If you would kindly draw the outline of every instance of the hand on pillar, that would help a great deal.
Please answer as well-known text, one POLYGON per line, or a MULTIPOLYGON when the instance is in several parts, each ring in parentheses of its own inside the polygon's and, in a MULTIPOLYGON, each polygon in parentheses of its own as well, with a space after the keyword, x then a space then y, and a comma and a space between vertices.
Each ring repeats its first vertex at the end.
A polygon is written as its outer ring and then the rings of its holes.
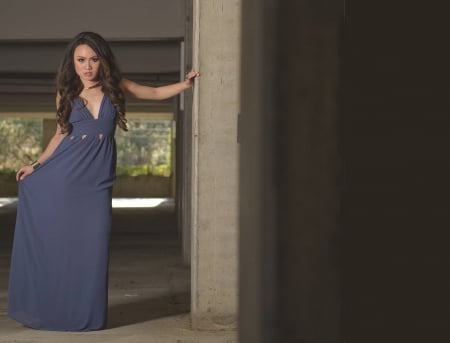
POLYGON ((185 79, 185 81, 190 88, 194 83, 195 78, 196 78, 200 76, 200 73, 194 70, 191 70, 190 72, 186 74, 185 79))

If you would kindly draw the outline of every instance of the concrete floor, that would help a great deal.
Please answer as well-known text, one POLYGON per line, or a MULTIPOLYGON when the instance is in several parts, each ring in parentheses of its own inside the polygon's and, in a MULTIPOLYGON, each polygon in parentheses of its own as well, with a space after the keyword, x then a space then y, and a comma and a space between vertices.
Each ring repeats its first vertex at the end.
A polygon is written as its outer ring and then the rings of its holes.
POLYGON ((113 214, 113 225, 111 244, 108 325, 107 329, 101 331, 82 333, 66 333, 39 331, 26 328, 6 316, 7 284, 11 245, 15 216, 15 208, 0 207, 0 343, 66 343, 88 343, 92 342, 125 343, 237 343, 237 332, 214 332, 194 331, 190 329, 190 269, 181 264, 180 252, 181 250, 175 227, 175 218, 172 206, 167 204, 157 208, 145 209, 114 209, 113 214))

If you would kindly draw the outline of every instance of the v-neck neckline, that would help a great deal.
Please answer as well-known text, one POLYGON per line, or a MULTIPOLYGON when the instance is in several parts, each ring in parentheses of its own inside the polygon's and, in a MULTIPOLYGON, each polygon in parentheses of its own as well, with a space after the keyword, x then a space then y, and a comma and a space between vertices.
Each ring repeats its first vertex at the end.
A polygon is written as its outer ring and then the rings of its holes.
POLYGON ((99 111, 98 109, 97 117, 94 117, 93 113, 88 109, 86 104, 84 102, 83 98, 80 97, 80 100, 83 106, 88 114, 92 120, 97 120, 100 118, 102 111, 103 106, 105 99, 105 95, 103 92, 102 98, 100 104, 99 111))

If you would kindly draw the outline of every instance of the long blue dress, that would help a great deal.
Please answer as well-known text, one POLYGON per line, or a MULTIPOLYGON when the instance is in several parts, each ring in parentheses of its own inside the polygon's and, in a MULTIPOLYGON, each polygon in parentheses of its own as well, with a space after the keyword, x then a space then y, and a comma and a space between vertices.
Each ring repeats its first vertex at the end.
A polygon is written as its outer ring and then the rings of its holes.
POLYGON ((105 328, 107 318, 109 242, 111 222, 111 206, 112 188, 115 177, 116 151, 114 136, 116 111, 108 97, 103 96, 98 116, 96 120, 78 97, 74 100, 70 117, 74 129, 63 140, 49 159, 39 168, 19 183, 19 199, 11 263, 8 296, 8 315, 26 326, 37 329, 63 331, 85 331, 105 328))

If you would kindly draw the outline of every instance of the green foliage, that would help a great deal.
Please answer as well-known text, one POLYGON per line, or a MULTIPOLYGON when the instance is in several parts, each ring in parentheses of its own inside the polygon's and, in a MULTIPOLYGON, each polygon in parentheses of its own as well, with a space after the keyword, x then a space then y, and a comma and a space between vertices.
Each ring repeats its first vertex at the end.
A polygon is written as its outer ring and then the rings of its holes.
MULTIPOLYGON (((168 120, 135 119, 129 122, 129 132, 124 132, 118 129, 116 133, 117 151, 117 174, 134 176, 145 175, 155 175, 169 177, 172 172, 171 164, 172 142, 172 122, 168 120)), ((42 119, 8 118, 0 120, 0 172, 4 174, 13 173, 24 164, 28 164, 39 156, 42 152, 41 144, 43 133, 42 119)))
POLYGON ((135 119, 129 122, 129 131, 125 132, 118 130, 116 134, 117 149, 118 153, 117 158, 117 174, 134 176, 145 175, 155 175, 169 177, 171 173, 172 128, 172 122, 167 120, 135 119))
POLYGON ((117 166, 117 176, 132 176, 151 175, 155 175, 169 177, 171 172, 170 165, 164 164, 156 166, 150 164, 145 165, 135 166, 117 166))
POLYGON ((6 172, 16 170, 23 165, 29 163, 42 153, 41 141, 43 129, 42 124, 42 119, 9 118, 0 120, 0 169, 6 172))
POLYGON ((8 178, 13 177, 14 179, 17 171, 18 170, 6 169, 0 169, 0 177, 8 178))

